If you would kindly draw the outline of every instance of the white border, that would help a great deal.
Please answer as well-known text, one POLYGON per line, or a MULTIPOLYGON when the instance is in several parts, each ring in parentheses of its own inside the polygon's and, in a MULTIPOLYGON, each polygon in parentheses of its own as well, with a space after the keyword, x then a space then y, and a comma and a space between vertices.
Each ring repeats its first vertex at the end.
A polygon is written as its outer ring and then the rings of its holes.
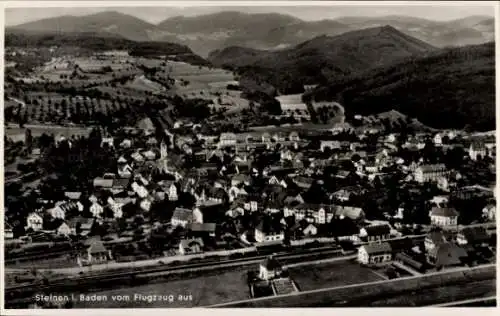
MULTIPOLYGON (((495 22, 496 54, 499 57, 500 47, 499 3, 493 1, 378 1, 264 1, 259 0, 249 1, 143 1, 112 1, 6 1, 0 2, 1 11, 0 16, 1 31, 0 40, 0 88, 2 96, 0 100, 0 122, 3 126, 3 82, 4 78, 3 65, 5 8, 52 7, 191 7, 225 7, 230 6, 234 7, 263 6, 390 6, 475 6, 494 6, 495 22)), ((4 277, 2 264, 0 268, 0 315, 53 315, 65 313, 71 315, 85 315, 90 312, 95 315, 115 315, 149 313, 157 315, 165 315, 165 313, 175 313, 175 315, 191 315, 200 313, 208 315, 227 316, 233 316, 236 312, 242 315, 259 314, 263 313, 273 315, 284 313, 291 316, 308 314, 327 315, 361 315, 365 313, 374 316, 400 315, 404 313, 408 316, 426 314, 451 315, 455 316, 465 310, 461 308, 448 308, 444 309, 428 308, 304 308, 248 309, 204 309, 200 308, 186 309, 153 308, 149 309, 80 309, 58 310, 37 310, 31 309, 7 310, 3 309, 3 293, 4 277)), ((464 314, 498 315, 500 308, 467 308, 464 314)), ((0 158, 2 162, 0 169, 0 183, 3 188, 3 137, 4 129, 0 128, 0 158)), ((3 244, 3 233, 4 217, 2 212, 0 219, 0 262, 3 263, 4 253, 3 244)), ((500 73, 498 68, 499 64, 497 58, 496 63, 496 73, 497 93, 500 73)), ((3 207, 3 190, 0 194, 0 207, 3 207)), ((500 113, 500 109, 496 107, 497 125, 500 113)), ((500 95, 496 93, 496 104, 500 103, 500 95)), ((497 137, 497 149, 499 148, 500 142, 497 137)), ((497 153, 497 166, 500 158, 497 153)), ((497 264, 500 256, 497 251, 497 264)), ((500 178, 497 174, 497 186, 500 178)), ((497 289, 499 283, 497 277, 497 289)))

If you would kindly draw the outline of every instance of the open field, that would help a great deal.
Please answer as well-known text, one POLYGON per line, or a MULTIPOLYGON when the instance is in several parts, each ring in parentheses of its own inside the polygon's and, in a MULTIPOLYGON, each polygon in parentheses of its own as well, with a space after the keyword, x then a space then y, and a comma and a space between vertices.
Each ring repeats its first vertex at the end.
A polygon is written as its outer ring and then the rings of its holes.
POLYGON ((250 298, 250 294, 249 289, 246 283, 246 272, 241 270, 222 273, 218 272, 205 272, 205 276, 192 279, 176 280, 164 283, 160 283, 106 291, 90 293, 90 294, 105 295, 109 298, 107 302, 79 302, 74 306, 77 308, 135 308, 154 307, 159 308, 174 307, 198 307, 237 300, 242 300, 250 298), (173 295, 175 299, 173 302, 161 302, 133 301, 134 293, 145 295, 173 295), (131 295, 131 300, 127 302, 111 301, 111 295, 131 295), (188 296, 192 295, 192 301, 178 301, 178 295, 188 296))
POLYGON ((383 278, 373 272, 371 269, 362 267, 357 263, 350 261, 341 261, 337 262, 317 265, 302 266, 289 269, 290 276, 297 284, 301 291, 306 291, 351 284, 383 280, 383 278))

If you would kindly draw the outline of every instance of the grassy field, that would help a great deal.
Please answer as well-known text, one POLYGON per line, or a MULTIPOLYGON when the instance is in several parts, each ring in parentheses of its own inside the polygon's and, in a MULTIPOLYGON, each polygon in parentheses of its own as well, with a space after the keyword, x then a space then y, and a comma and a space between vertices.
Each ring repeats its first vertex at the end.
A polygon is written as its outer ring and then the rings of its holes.
POLYGON ((301 291, 305 291, 338 286, 383 280, 383 278, 373 272, 371 269, 362 267, 357 263, 349 261, 339 261, 341 262, 328 263, 317 265, 303 266, 289 269, 291 278, 296 282, 301 291))
POLYGON ((208 275, 192 279, 176 280, 164 283, 150 284, 142 286, 90 293, 100 295, 107 295, 109 301, 100 303, 94 302, 78 302, 75 307, 78 308, 91 308, 95 307, 104 308, 139 308, 150 307, 154 308, 179 307, 200 307, 225 302, 248 299, 250 298, 250 293, 246 281, 246 275, 245 271, 239 270, 216 274, 208 275), (144 295, 174 295, 174 302, 160 302, 134 301, 134 294, 144 295), (112 301, 111 295, 130 295, 131 300, 127 302, 123 301, 112 301), (181 301, 178 299, 179 295, 186 296, 192 295, 192 300, 186 301, 181 301))

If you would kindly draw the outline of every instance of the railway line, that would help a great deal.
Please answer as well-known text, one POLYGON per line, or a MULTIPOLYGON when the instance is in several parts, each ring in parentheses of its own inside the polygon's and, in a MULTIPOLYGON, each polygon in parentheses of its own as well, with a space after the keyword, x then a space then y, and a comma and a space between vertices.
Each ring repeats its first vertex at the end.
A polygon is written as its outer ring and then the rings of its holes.
MULTIPOLYGON (((132 271, 112 271, 90 275, 82 276, 80 275, 73 278, 58 278, 50 280, 47 284, 36 284, 9 286, 5 288, 7 303, 10 297, 22 296, 26 297, 35 291, 40 292, 58 289, 70 288, 76 285, 91 285, 94 281, 103 282, 107 282, 140 277, 146 277, 154 275, 156 277, 162 274, 180 273, 201 270, 211 270, 223 268, 255 264, 265 259, 268 255, 266 254, 245 258, 226 260, 215 260, 208 262, 200 262, 174 266, 175 265, 164 265, 139 269, 132 271)), ((295 253, 277 253, 273 256, 284 262, 297 259, 306 258, 330 257, 334 256, 338 257, 342 256, 342 250, 336 248, 330 247, 317 249, 296 251, 295 253)))

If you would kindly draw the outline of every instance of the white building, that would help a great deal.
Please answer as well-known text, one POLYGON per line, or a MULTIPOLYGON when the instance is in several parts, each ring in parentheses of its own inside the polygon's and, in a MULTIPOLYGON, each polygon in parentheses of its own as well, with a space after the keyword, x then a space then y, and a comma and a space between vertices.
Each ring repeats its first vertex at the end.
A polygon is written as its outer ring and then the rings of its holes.
POLYGON ((26 227, 27 229, 30 228, 34 230, 35 231, 41 230, 43 227, 43 218, 39 214, 32 212, 34 213, 30 213, 27 218, 27 223, 26 227))
POLYGON ((442 227, 447 226, 452 226, 457 225, 458 217, 458 212, 453 208, 447 208, 433 207, 430 212, 430 214, 431 224, 442 227))

